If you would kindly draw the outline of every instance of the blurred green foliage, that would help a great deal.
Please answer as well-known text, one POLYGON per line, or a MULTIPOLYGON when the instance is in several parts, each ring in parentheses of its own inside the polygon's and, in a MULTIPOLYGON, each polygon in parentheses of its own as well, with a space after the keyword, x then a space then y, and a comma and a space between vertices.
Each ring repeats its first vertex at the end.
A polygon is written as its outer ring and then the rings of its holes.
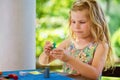
POLYGON ((114 34, 112 37, 112 42, 115 52, 120 59, 120 27, 114 34))
MULTIPOLYGON (((41 53, 43 51, 43 47, 46 40, 47 41, 56 42, 57 44, 58 45, 61 41, 65 39, 67 34, 66 35, 68 28, 67 29, 68 25, 69 12, 70 8, 74 0, 36 0, 36 22, 37 20, 36 25, 37 23, 36 28, 36 56, 38 57, 41 53)), ((107 20, 109 24, 110 32, 112 36, 112 42, 114 46, 115 50, 115 51, 118 55, 120 52, 118 51, 120 47, 120 40, 118 38, 120 34, 119 33, 120 31, 116 31, 120 26, 120 21, 119 23, 120 17, 120 13, 119 9, 120 5, 120 0, 100 0, 100 4, 101 4, 104 11, 106 12, 105 10, 107 10, 106 5, 110 4, 108 5, 111 5, 107 7, 109 7, 109 11, 107 11, 106 15, 107 20)))
POLYGON ((120 80, 120 78, 118 77, 105 77, 103 76, 101 80, 120 80))
MULTIPOLYGON (((120 29, 120 12, 119 7, 120 9, 120 4, 119 2, 118 4, 116 0, 113 0, 111 3, 110 9, 108 15, 107 13, 108 17, 108 20, 109 24, 110 28, 109 26, 111 34, 113 35, 116 30, 118 30, 119 27, 120 29), (116 1, 116 2, 115 3, 115 1, 116 1)), ((118 1, 120 2, 120 0, 118 1)))
POLYGON ((50 17, 54 16, 58 16, 56 17, 60 16, 66 18, 68 18, 68 13, 72 3, 73 3, 74 0, 63 0, 65 1, 61 0, 36 0, 36 6, 37 18, 45 17, 50 16, 50 17))

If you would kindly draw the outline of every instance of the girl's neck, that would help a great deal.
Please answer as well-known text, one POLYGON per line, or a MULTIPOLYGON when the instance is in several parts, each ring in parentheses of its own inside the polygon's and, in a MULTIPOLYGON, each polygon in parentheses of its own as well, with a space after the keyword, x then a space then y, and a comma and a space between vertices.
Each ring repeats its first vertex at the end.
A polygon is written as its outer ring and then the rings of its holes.
POLYGON ((85 47, 89 44, 93 42, 93 39, 91 38, 84 39, 80 38, 77 38, 74 43, 77 48, 81 49, 85 47))
POLYGON ((90 36, 89 38, 76 38, 75 42, 78 43, 83 44, 93 42, 93 40, 90 36))

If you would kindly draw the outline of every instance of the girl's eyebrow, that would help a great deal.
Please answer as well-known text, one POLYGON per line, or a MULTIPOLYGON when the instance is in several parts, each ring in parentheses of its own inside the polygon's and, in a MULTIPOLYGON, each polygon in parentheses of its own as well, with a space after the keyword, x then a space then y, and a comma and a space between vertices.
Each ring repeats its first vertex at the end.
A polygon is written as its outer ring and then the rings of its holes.
MULTIPOLYGON (((77 20, 80 21, 86 21, 86 19, 80 19, 82 20, 77 20)), ((71 19, 71 21, 74 21, 74 19, 71 19)))

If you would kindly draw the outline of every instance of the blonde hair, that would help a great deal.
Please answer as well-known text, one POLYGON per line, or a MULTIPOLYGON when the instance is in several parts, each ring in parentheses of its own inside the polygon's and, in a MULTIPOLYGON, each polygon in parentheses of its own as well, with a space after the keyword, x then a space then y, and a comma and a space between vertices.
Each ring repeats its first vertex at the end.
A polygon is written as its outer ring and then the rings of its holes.
MULTIPOLYGON (((107 43, 109 48, 107 57, 105 65, 105 70, 114 66, 114 63, 112 54, 112 50, 110 40, 110 36, 108 26, 106 21, 105 18, 104 14, 101 8, 98 4, 96 0, 77 0, 77 1, 73 3, 73 5, 71 9, 71 11, 80 11, 86 9, 88 9, 89 13, 89 16, 92 23, 90 26, 91 26, 91 34, 94 40, 94 42, 99 42, 99 41, 107 43)), ((74 33, 70 30, 70 36, 73 40, 75 37, 74 33)), ((70 21, 69 25, 71 24, 70 20, 69 23, 70 21)), ((71 19, 71 15, 70 18, 69 20, 71 19)))

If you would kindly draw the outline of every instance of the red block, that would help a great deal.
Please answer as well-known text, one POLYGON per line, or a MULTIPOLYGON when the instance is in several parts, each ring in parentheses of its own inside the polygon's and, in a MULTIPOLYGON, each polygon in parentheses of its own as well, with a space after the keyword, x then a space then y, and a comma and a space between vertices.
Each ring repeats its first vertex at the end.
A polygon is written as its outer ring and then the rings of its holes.
POLYGON ((2 72, 0 70, 0 75, 2 75, 2 72))
POLYGON ((18 80, 18 76, 15 74, 9 74, 8 77, 10 78, 14 78, 12 79, 18 80))

